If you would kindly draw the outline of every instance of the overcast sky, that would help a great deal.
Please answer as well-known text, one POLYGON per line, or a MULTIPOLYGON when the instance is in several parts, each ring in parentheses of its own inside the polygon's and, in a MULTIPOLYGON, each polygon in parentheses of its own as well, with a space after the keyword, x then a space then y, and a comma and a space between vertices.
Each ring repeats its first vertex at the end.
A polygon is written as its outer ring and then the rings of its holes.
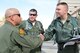
POLYGON ((19 9, 20 12, 23 20, 29 19, 28 18, 28 14, 30 9, 34 8, 38 11, 38 15, 37 20, 41 21, 43 25, 44 28, 46 29, 50 24, 53 19, 54 14, 57 2, 59 1, 57 0, 1 0, 0 2, 0 19, 3 19, 1 17, 3 17, 6 9, 11 8, 15 8, 19 9))

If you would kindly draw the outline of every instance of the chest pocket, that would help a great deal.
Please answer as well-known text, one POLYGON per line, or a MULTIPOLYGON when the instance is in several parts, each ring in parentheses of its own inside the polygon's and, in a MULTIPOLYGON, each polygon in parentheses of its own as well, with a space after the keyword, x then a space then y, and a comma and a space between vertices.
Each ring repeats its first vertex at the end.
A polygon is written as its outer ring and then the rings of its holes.
POLYGON ((75 29, 75 27, 78 27, 78 22, 76 18, 74 17, 72 17, 71 19, 71 23, 75 29))
MULTIPOLYGON (((77 28, 78 28, 78 20, 74 17, 71 18, 71 23, 73 26, 73 35, 74 33, 74 29, 77 28)), ((77 31, 78 33, 78 30, 77 31)), ((76 34, 75 33, 75 35, 76 35, 76 34)))
POLYGON ((39 22, 36 22, 34 26, 30 23, 27 21, 26 22, 26 28, 25 28, 27 35, 34 35, 35 36, 40 34, 41 30, 42 30, 41 25, 39 22))

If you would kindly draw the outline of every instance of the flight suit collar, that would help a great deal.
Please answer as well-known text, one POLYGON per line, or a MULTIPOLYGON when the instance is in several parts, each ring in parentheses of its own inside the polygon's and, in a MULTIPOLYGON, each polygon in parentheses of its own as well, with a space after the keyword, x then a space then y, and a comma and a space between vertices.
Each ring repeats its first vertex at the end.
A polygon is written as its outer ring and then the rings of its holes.
POLYGON ((8 24, 13 26, 13 24, 8 21, 5 21, 5 24, 8 24))
MULTIPOLYGON (((5 24, 7 24, 13 27, 15 26, 13 25, 13 24, 8 21, 5 21, 5 24)), ((17 27, 19 26, 16 26, 15 27, 19 28, 17 27)))
MULTIPOLYGON (((32 21, 31 23, 30 19, 26 20, 33 26, 32 21)), ((35 22, 36 24, 36 19, 35 22)))
MULTIPOLYGON (((68 19, 66 21, 67 23, 71 21, 71 16, 72 15, 68 14, 68 19)), ((61 21, 60 17, 59 16, 57 19, 60 23, 61 21)))

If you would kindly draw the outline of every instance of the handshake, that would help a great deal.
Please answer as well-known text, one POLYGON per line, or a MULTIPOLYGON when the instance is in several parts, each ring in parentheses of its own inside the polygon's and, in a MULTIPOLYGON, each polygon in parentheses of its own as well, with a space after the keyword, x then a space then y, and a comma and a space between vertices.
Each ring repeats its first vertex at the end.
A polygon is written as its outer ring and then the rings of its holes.
POLYGON ((44 31, 41 31, 39 36, 43 41, 44 39, 45 38, 43 34, 44 34, 44 31))

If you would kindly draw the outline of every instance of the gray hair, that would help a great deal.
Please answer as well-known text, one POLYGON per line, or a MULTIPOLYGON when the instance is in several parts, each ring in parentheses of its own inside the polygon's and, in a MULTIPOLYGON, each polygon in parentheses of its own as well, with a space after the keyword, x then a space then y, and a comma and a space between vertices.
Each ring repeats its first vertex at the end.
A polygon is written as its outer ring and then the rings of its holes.
POLYGON ((18 9, 14 8, 10 8, 6 10, 5 14, 5 18, 7 18, 12 15, 15 14, 19 14, 19 13, 18 9))

